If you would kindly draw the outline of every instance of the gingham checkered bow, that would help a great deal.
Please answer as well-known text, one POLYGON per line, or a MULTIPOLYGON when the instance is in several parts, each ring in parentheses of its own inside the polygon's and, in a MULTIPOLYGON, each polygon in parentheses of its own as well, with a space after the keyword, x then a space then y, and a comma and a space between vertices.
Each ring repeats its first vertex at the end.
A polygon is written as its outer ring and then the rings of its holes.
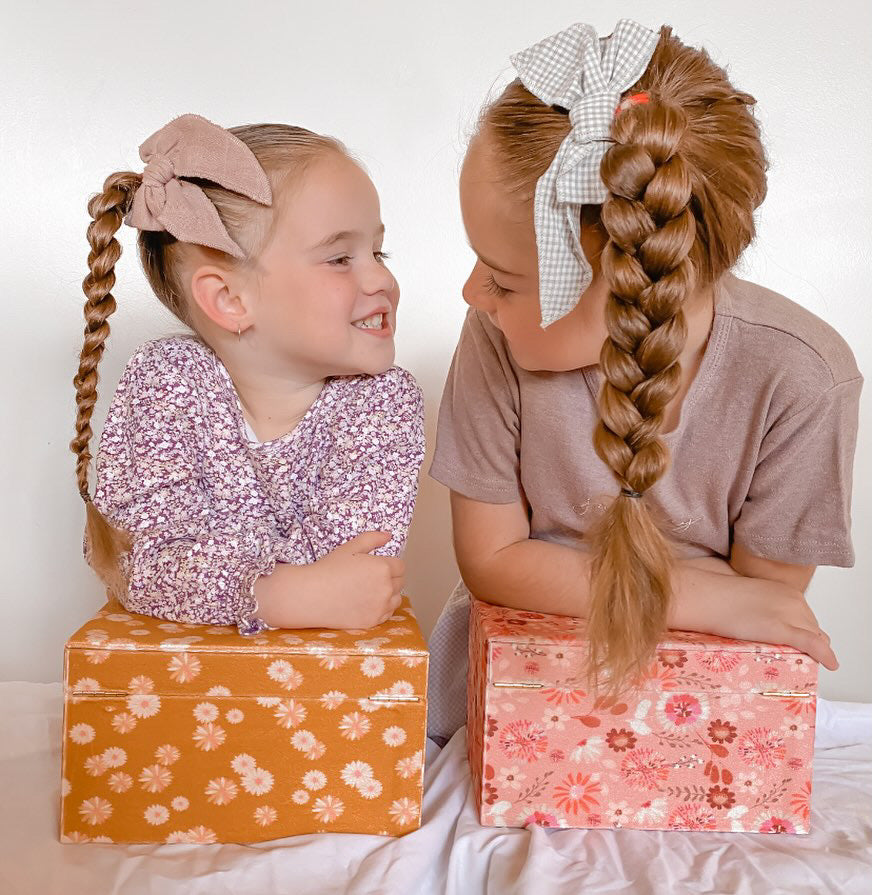
POLYGON ((600 176, 600 163, 609 143, 611 124, 622 94, 646 71, 660 35, 628 19, 620 20, 611 36, 599 39, 592 25, 576 24, 510 57, 524 86, 542 102, 568 109, 572 127, 550 166, 537 183, 534 202, 534 223, 538 250, 541 323, 543 329, 573 309, 592 278, 592 269, 580 245, 580 216, 582 204, 601 204, 608 194, 600 176))

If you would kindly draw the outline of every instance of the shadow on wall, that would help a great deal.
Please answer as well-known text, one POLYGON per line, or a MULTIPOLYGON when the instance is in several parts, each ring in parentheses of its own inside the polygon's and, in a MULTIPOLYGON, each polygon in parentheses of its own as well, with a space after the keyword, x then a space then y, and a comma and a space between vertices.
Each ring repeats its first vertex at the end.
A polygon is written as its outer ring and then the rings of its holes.
POLYGON ((449 493, 447 488, 430 477, 428 473, 435 446, 437 416, 446 373, 445 358, 434 358, 423 364, 415 364, 415 376, 425 395, 427 453, 421 470, 418 500, 409 535, 406 553, 406 589, 411 599, 424 635, 428 636, 442 608, 459 578, 452 545, 449 493))

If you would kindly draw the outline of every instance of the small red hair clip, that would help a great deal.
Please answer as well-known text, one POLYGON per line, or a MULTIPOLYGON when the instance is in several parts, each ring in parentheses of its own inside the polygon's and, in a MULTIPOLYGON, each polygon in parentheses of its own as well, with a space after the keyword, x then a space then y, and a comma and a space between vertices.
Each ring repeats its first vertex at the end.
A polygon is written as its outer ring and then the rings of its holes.
POLYGON ((615 117, 622 111, 633 105, 642 104, 647 104, 650 100, 650 95, 646 92, 640 92, 629 96, 622 100, 615 109, 615 117))

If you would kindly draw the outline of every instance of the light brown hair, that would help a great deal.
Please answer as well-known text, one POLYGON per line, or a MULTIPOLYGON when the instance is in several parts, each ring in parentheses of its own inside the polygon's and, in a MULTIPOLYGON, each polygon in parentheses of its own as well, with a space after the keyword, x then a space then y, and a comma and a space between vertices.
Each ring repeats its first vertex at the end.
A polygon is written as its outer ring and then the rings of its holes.
MULTIPOLYGON (((87 203, 91 220, 86 234, 91 248, 88 258, 89 273, 83 282, 85 327, 84 342, 74 382, 77 408, 76 435, 69 446, 76 456, 76 475, 79 492, 86 505, 86 550, 89 563, 113 594, 121 599, 126 591, 126 582, 119 558, 132 546, 129 534, 114 527, 93 504, 89 491, 91 418, 97 398, 98 368, 109 333, 108 319, 117 307, 111 291, 116 283, 114 269, 122 250, 115 235, 132 204, 134 194, 142 181, 142 174, 117 171, 104 180, 103 190, 87 203)), ((328 152, 348 153, 339 141, 292 125, 258 124, 228 129, 248 146, 268 176, 275 202, 269 208, 208 181, 196 180, 213 203, 227 231, 246 256, 241 262, 221 252, 206 250, 228 267, 251 264, 267 245, 290 184, 298 179, 312 160, 328 152)), ((186 291, 179 277, 180 261, 189 248, 164 231, 140 231, 137 238, 139 255, 147 279, 158 298, 183 324, 193 328, 186 291)))
MULTIPOLYGON (((609 290, 605 314, 608 334, 599 359, 604 381, 598 400, 600 420, 593 437, 598 456, 607 464, 622 489, 643 494, 668 472, 670 457, 660 433, 664 411, 680 385, 679 357, 687 339, 683 305, 694 289, 711 286, 732 267, 754 236, 754 212, 765 196, 765 161, 758 125, 750 111, 754 98, 736 89, 704 50, 684 46, 665 26, 645 74, 624 94, 648 93, 649 102, 627 105, 613 120, 610 145, 601 163, 601 175, 609 196, 599 209, 599 223, 608 238, 599 262, 609 290)), ((591 539, 593 555, 588 621, 591 677, 615 690, 630 682, 648 660, 665 630, 672 589, 673 548, 644 499, 621 495, 609 505, 591 539)), ((482 114, 479 130, 490 138, 504 185, 527 202, 570 129, 567 111, 546 106, 515 80, 482 114)))

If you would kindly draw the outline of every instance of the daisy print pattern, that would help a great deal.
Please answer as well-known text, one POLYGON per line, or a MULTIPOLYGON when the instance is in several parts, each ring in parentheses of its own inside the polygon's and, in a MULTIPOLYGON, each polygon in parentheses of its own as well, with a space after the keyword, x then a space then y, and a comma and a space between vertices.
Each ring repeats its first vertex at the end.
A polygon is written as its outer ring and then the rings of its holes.
POLYGON ((147 791, 155 793, 163 791, 172 782, 173 776, 169 769, 159 764, 153 764, 142 769, 138 778, 141 788, 147 791))
POLYGON ((345 806, 341 799, 328 795, 326 796, 317 798, 312 805, 312 813, 318 821, 329 824, 335 822, 343 813, 345 806))
POLYGON ((317 791, 323 789, 327 783, 327 777, 322 771, 316 770, 312 770, 303 775, 302 779, 302 783, 305 788, 312 791, 317 791))
POLYGON ((167 766, 174 764, 180 757, 180 750, 172 744, 165 744, 158 747, 155 752, 154 756, 158 763, 167 766))
POLYGON ((340 774, 342 780, 346 785, 357 788, 362 782, 373 779, 373 769, 368 763, 361 761, 355 761, 349 763, 344 766, 340 774))
POLYGON ((108 820, 113 811, 113 805, 107 800, 95 796, 82 802, 79 809, 79 813, 83 821, 88 824, 94 826, 101 824, 108 820))
POLYGON ((274 824, 278 816, 275 808, 265 805, 255 809, 253 814, 255 823, 264 827, 274 824))
POLYGON ((117 768, 123 766, 127 760, 127 754, 125 750, 116 746, 107 748, 101 755, 108 768, 117 768))
POLYGON ((205 789, 206 800, 215 805, 227 805, 238 795, 238 786, 234 781, 226 777, 220 777, 209 781, 205 789))
POLYGON ((342 705, 348 697, 346 694, 340 691, 332 690, 320 696, 320 701, 322 706, 329 710, 335 709, 342 705))
POLYGON ((404 729, 397 726, 391 726, 386 728, 382 735, 383 742, 388 746, 394 748, 401 746, 406 742, 407 735, 404 729))
POLYGON ((260 768, 256 768, 255 770, 242 775, 241 782, 243 789, 250 794, 258 796, 263 795, 271 791, 273 787, 274 779, 273 775, 267 770, 260 768))
POLYGON ((385 663, 379 656, 368 656, 362 660, 360 667, 363 674, 369 678, 374 678, 383 674, 385 669, 385 663))
POLYGON ((127 772, 117 772, 110 775, 107 782, 108 788, 114 793, 122 793, 128 791, 133 785, 133 779, 127 772))
POLYGON ((170 814, 169 810, 163 805, 157 804, 153 804, 146 808, 143 815, 146 822, 153 826, 158 826, 164 824, 169 820, 170 814))
POLYGON ((170 674, 170 679, 180 684, 188 684, 198 676, 203 667, 199 659, 190 653, 177 653, 167 664, 167 670, 170 674))
POLYGON ((111 725, 118 733, 127 734, 135 728, 137 723, 136 719, 130 712, 118 712, 112 719, 111 725))
POLYGON ((161 700, 157 695, 148 693, 132 694, 127 700, 127 708, 130 713, 138 719, 144 719, 153 717, 160 711, 161 705, 161 700))
POLYGON ((269 631, 245 640, 232 628, 214 632, 206 626, 132 616, 129 622, 110 622, 101 614, 90 627, 104 632, 81 637, 82 646, 69 663, 67 714, 65 719, 62 800, 63 840, 204 844, 227 841, 264 841, 298 833, 333 831, 404 835, 420 826, 427 659, 425 644, 409 610, 396 620, 374 631, 269 631), (97 670, 84 651, 105 651, 97 670))
POLYGON ((420 815, 420 809, 418 803, 406 797, 393 801, 388 812, 396 825, 401 826, 406 826, 415 822, 420 815))
POLYGON ((285 728, 293 728, 298 726, 304 722, 307 716, 307 710, 302 702, 292 699, 287 699, 279 702, 274 712, 274 716, 278 724, 285 728))
POLYGON ((359 740, 371 729, 371 722, 367 716, 359 712, 354 712, 343 716, 339 724, 339 729, 343 737, 352 740, 359 740))
POLYGON ((214 721, 218 718, 219 714, 218 708, 212 703, 206 702, 197 704, 193 711, 193 715, 196 720, 200 722, 210 722, 214 721))
POLYGON ((193 734, 193 740, 196 747, 206 752, 216 750, 224 743, 226 736, 224 728, 219 725, 212 722, 208 722, 197 726, 193 734))
POLYGON ((95 738, 95 730, 90 724, 80 723, 74 725, 69 731, 68 737, 74 743, 81 745, 89 743, 95 738))
POLYGON ((255 759, 250 755, 245 752, 234 757, 231 761, 231 769, 240 775, 253 772, 257 767, 255 759))
POLYGON ((268 676, 273 680, 281 684, 284 689, 293 690, 299 687, 302 683, 303 679, 301 674, 288 662, 284 660, 272 661, 267 670, 268 676))

